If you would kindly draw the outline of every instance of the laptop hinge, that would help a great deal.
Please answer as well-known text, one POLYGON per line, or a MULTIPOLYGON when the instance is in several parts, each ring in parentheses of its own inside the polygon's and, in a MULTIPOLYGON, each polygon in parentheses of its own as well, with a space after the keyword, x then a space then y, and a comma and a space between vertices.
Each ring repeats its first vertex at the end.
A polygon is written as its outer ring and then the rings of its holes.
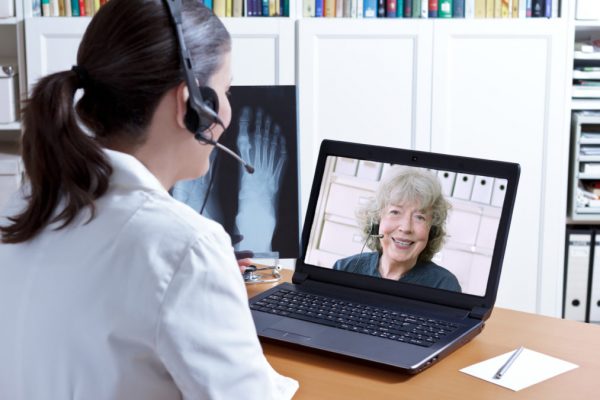
POLYGON ((308 277, 309 276, 307 273, 301 272, 295 271, 292 278, 292 282, 295 284, 300 284, 304 282, 308 277))
POLYGON ((481 320, 485 319, 486 315, 488 315, 490 311, 489 308, 486 308, 477 306, 477 307, 472 308, 468 316, 475 319, 481 320))

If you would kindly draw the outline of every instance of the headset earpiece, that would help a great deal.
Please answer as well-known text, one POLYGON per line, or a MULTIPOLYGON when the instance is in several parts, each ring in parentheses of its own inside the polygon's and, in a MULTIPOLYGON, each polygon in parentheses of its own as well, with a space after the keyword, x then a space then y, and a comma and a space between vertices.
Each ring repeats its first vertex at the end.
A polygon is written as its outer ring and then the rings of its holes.
POLYGON ((435 226, 431 226, 428 237, 429 240, 433 238, 437 235, 437 229, 439 229, 435 226))
POLYGON ((380 236, 379 231, 379 223, 372 223, 370 227, 369 235, 372 236, 380 236))
MULTIPOLYGON (((184 119, 185 127, 192 133, 202 133, 208 129, 212 125, 218 121, 218 109, 219 105, 217 93, 212 88, 205 86, 206 87, 199 87, 202 98, 202 109, 200 113, 193 109, 188 98, 186 113, 184 119)), ((196 135, 202 140, 204 138, 200 135, 196 135)))
MULTIPOLYGON (((210 87, 206 86, 202 86, 204 87, 200 87, 200 91, 204 104, 208 110, 210 110, 215 118, 218 114, 219 108, 219 102, 217 93, 210 87)), ((213 119, 213 124, 215 122, 213 119)))

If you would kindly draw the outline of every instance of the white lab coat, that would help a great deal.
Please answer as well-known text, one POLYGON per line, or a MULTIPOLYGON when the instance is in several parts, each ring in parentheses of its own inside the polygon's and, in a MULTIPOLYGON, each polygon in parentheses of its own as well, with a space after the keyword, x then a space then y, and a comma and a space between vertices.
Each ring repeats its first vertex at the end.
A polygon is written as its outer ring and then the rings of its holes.
MULTIPOLYGON (((97 201, 96 217, 86 225, 88 214, 83 212, 73 224, 62 230, 46 229, 31 241, 16 245, 0 244, 0 399, 14 400, 27 399, 144 399, 290 399, 297 389, 298 382, 275 373, 263 355, 248 306, 245 289, 228 236, 220 225, 201 216, 185 205, 171 198, 155 177, 133 156, 106 150, 114 169, 108 192, 97 201)), ((8 215, 24 205, 17 201, 9 211, 8 215)))

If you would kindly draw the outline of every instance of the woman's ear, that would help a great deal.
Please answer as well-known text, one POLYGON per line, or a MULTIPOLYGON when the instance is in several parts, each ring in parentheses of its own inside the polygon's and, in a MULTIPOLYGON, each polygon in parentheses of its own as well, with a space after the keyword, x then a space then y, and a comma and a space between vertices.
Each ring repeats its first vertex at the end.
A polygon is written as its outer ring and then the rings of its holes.
POLYGON ((182 128, 187 129, 185 123, 185 117, 187 110, 187 101, 189 97, 189 92, 186 84, 182 82, 177 86, 176 91, 176 120, 178 125, 182 128))

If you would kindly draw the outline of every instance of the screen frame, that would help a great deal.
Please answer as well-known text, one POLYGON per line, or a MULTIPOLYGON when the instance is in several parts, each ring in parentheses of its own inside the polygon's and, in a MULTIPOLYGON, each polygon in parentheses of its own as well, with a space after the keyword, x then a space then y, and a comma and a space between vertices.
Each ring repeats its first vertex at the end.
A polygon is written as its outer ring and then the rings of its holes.
POLYGON ((516 195, 520 173, 520 165, 515 163, 404 149, 329 140, 323 140, 319 153, 301 237, 301 255, 297 262, 293 278, 293 283, 300 283, 307 279, 322 282, 420 300, 471 310, 482 307, 487 315, 495 303, 516 195), (357 274, 309 264, 304 262, 308 246, 326 162, 328 156, 341 157, 369 161, 404 165, 408 166, 499 178, 507 181, 505 196, 492 257, 490 271, 484 297, 476 295, 455 292, 362 275, 357 280, 357 274))

